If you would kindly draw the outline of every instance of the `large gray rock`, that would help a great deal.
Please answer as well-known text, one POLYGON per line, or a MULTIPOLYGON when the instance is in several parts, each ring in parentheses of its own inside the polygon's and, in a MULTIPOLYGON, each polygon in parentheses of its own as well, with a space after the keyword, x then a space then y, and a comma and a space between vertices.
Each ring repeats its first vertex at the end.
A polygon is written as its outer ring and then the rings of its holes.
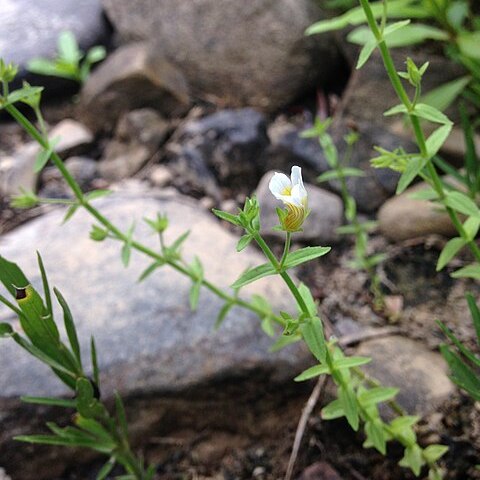
MULTIPOLYGON (((0 249, 2 255, 20 264, 35 285, 40 284, 35 259, 35 250, 41 251, 52 286, 57 285, 68 301, 74 314, 82 345, 86 350, 91 333, 95 336, 98 345, 105 392, 116 388, 126 395, 175 391, 213 379, 262 369, 270 372, 272 381, 290 379, 307 357, 303 349, 296 347, 286 349, 275 355, 267 353, 271 340, 260 333, 257 318, 246 310, 234 309, 221 329, 215 333, 213 326, 222 302, 208 291, 202 289, 198 311, 192 312, 188 304, 189 281, 169 267, 156 272, 141 284, 136 282, 143 269, 150 263, 145 257, 134 254, 129 269, 122 268, 119 256, 121 246, 114 242, 96 243, 87 238, 92 219, 80 211, 66 225, 60 226, 64 211, 60 210, 46 215, 3 237, 0 249)), ((138 239, 156 249, 156 239, 139 217, 153 217, 159 212, 167 213, 172 223, 166 237, 170 241, 189 228, 193 231, 184 249, 187 259, 197 254, 204 264, 206 275, 212 282, 226 288, 249 266, 264 261, 253 249, 241 254, 235 253, 236 236, 225 231, 210 213, 203 211, 194 203, 184 197, 173 195, 155 198, 140 194, 120 195, 99 202, 99 208, 114 222, 126 229, 136 217, 138 239)), ((48 370, 20 350, 13 342, 1 341, 0 402, 24 394, 42 395, 63 393, 65 389, 48 370)), ((268 279, 245 289, 244 296, 254 292, 268 297, 276 308, 289 309, 288 295, 280 280, 268 279)), ((2 316, 10 320, 11 316, 2 309, 2 316)))
MULTIPOLYGON (((2 26, 0 33, 0 58, 4 58, 8 62, 14 62, 20 66, 19 84, 26 73, 25 68, 28 61, 35 57, 41 57, 52 58, 56 56, 58 36, 63 31, 72 31, 81 47, 84 51, 93 46, 105 42, 109 34, 107 23, 103 16, 100 0, 84 0, 80 2, 73 0, 63 0, 59 3, 55 0, 40 0, 33 2, 29 0, 0 0, 0 15, 2 26)), ((47 84, 52 87, 65 85, 64 81, 55 77, 37 77, 37 81, 41 79, 43 85, 47 84)), ((31 75, 26 78, 32 81, 31 75)))
POLYGON ((160 52, 179 67, 196 93, 232 106, 255 106, 263 109, 274 110, 289 103, 302 93, 329 78, 338 61, 337 49, 330 36, 305 37, 305 28, 324 16, 313 0, 259 0, 244 2, 233 0, 200 0, 185 2, 174 0, 103 0, 107 15, 124 40, 155 39, 160 52))
POLYGON ((184 112, 189 103, 189 88, 181 72, 165 59, 159 50, 155 48, 150 44, 141 42, 119 48, 90 75, 81 92, 80 113, 85 123, 95 131, 112 129, 121 115, 131 110, 148 107, 153 108, 168 116, 184 112))

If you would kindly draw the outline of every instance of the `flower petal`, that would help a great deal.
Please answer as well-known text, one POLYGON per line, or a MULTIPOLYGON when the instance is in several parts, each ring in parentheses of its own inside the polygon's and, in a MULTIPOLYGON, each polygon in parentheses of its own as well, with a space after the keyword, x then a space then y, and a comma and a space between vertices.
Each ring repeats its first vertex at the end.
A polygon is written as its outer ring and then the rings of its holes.
POLYGON ((291 191, 291 195, 290 202, 291 203, 300 207, 304 207, 305 209, 307 202, 307 193, 303 185, 304 184, 297 184, 295 185, 294 185, 291 191))
POLYGON ((271 192, 277 199, 282 200, 283 193, 286 188, 291 188, 292 185, 290 180, 285 174, 276 172, 269 182, 269 188, 271 192))
POLYGON ((302 178, 301 169, 299 166, 293 166, 291 170, 291 181, 293 186, 300 184, 303 188, 303 182, 302 178))

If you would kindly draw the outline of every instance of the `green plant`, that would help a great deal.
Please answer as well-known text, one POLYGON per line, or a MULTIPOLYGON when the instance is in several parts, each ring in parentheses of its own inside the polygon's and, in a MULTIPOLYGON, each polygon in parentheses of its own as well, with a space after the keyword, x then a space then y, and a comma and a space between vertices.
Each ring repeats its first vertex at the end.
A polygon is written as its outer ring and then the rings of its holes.
MULTIPOLYGON (((480 366, 480 357, 467 347, 456 337, 452 331, 445 326, 442 322, 437 322, 446 336, 454 346, 441 345, 441 352, 448 363, 452 373, 451 377, 452 381, 467 392, 475 401, 480 401, 480 376, 479 372, 480 366)), ((466 294, 467 301, 477 337, 477 344, 480 348, 480 310, 474 298, 471 294, 466 294)))
MULTIPOLYGON (((95 199, 110 192, 101 190, 84 194, 56 152, 46 133, 39 105, 41 90, 27 85, 15 92, 9 92, 8 85, 15 73, 15 67, 0 62, 0 78, 3 88, 0 104, 41 146, 42 151, 37 163, 37 169, 41 169, 50 159, 58 169, 73 192, 74 199, 63 202, 68 206, 65 220, 70 219, 80 207, 84 209, 96 220, 89 235, 95 241, 116 240, 122 244, 121 257, 124 264, 128 266, 131 251, 135 250, 151 258, 153 263, 142 273, 141 280, 166 264, 191 279, 190 303, 192 308, 196 308, 202 287, 208 289, 226 302, 218 314, 217 325, 221 323, 231 308, 236 305, 256 313, 261 321, 262 328, 269 335, 276 336, 275 324, 283 329, 271 348, 279 349, 293 342, 304 341, 318 363, 297 377, 298 381, 329 374, 337 385, 338 399, 323 410, 324 419, 344 417, 356 431, 362 424, 366 437, 365 446, 372 446, 382 453, 386 454, 386 442, 396 439, 404 448, 405 454, 400 464, 411 469, 418 476, 423 466, 428 466, 431 478, 442 479, 442 472, 437 462, 447 449, 443 445, 431 445, 424 449, 419 446, 413 427, 419 418, 407 416, 394 400, 398 389, 382 387, 377 381, 368 377, 359 367, 371 360, 364 357, 346 357, 334 340, 326 340, 323 331, 323 323, 319 315, 318 307, 309 290, 304 284, 297 285, 289 270, 303 263, 314 260, 328 253, 330 247, 308 247, 290 252, 292 234, 300 229, 308 213, 307 194, 302 181, 299 167, 293 167, 291 179, 279 173, 272 180, 270 186, 273 194, 285 203, 285 209, 277 209, 280 223, 279 229, 285 232, 285 246, 281 259, 277 258, 260 234, 260 206, 255 198, 247 199, 243 209, 236 214, 214 211, 218 217, 243 229, 244 233, 238 243, 237 250, 241 251, 252 241, 256 242, 266 256, 267 262, 243 273, 232 285, 233 294, 222 290, 205 278, 203 266, 198 258, 188 264, 183 258, 181 248, 188 235, 187 231, 170 245, 165 244, 163 233, 168 227, 168 219, 161 215, 144 221, 159 235, 160 251, 150 248, 135 240, 133 227, 123 233, 92 204, 95 199), (290 289, 299 314, 274 313, 266 298, 256 295, 249 300, 240 298, 240 288, 260 278, 278 274, 290 289), (26 103, 34 109, 40 130, 15 107, 16 101, 26 103), (385 401, 398 416, 387 424, 380 415, 378 405, 385 401)), ((28 206, 53 200, 39 197, 32 192, 26 192, 16 199, 17 206, 28 206)), ((142 470, 130 474, 132 479, 144 479, 142 470)), ((1 331, 9 336, 14 333, 4 324, 1 331)), ((80 388, 76 393, 77 398, 83 394, 80 388)), ((16 307, 7 301, 8 308, 16 307)), ((135 457, 137 464, 142 465, 139 459, 135 457)), ((40 442, 43 437, 35 437, 40 442)))
MULTIPOLYGON (((442 270, 465 246, 472 252, 474 262, 452 273, 453 278, 465 277, 480 279, 480 250, 475 240, 480 226, 480 210, 476 203, 479 191, 479 166, 473 138, 473 129, 464 107, 461 108, 462 125, 466 142, 465 173, 457 172, 436 155, 450 133, 453 124, 436 106, 422 102, 421 94, 422 79, 428 68, 428 62, 418 67, 409 57, 406 62, 406 71, 397 72, 389 49, 395 43, 392 38, 404 43, 410 38, 414 26, 407 20, 387 25, 387 18, 410 16, 419 18, 426 13, 425 7, 427 3, 439 14, 443 11, 445 27, 455 11, 458 16, 458 27, 463 28, 468 7, 465 2, 438 1, 434 0, 421 3, 399 0, 371 3, 367 0, 360 0, 361 9, 354 9, 342 17, 313 26, 310 32, 327 30, 340 27, 346 23, 355 24, 367 22, 370 33, 362 37, 362 48, 357 65, 359 69, 368 59, 376 47, 380 50, 384 65, 400 103, 387 111, 384 115, 406 115, 413 130, 418 151, 413 153, 407 153, 401 148, 391 151, 376 146, 379 155, 371 160, 375 167, 388 167, 401 172, 396 193, 402 193, 418 175, 429 184, 429 188, 414 194, 416 198, 432 201, 447 212, 459 236, 449 240, 441 252, 437 264, 437 270, 442 270), (457 186, 439 176, 437 168, 452 175, 457 181, 457 186), (424 130, 426 121, 435 124, 437 128, 427 137, 424 130), (401 80, 406 80, 414 90, 413 98, 409 96, 401 80)), ((465 347, 445 325, 438 323, 456 349, 442 345, 441 350, 452 371, 452 380, 478 401, 480 381, 478 373, 479 359, 472 351, 465 347)), ((475 69, 478 62, 478 48, 474 53, 472 40, 479 38, 479 32, 459 32, 453 29, 448 33, 453 37, 456 55, 471 66, 474 80, 466 97, 478 106, 480 95, 475 69)), ((467 298, 473 322, 478 336, 480 325, 479 310, 472 296, 468 294, 467 298)), ((445 106, 455 95, 450 95, 447 102, 440 97, 437 101, 445 106)), ((478 19, 474 18, 471 23, 478 29, 478 19)))
POLYGON ((349 224, 337 228, 337 232, 342 235, 353 235, 355 239, 354 259, 349 262, 349 266, 354 269, 363 270, 367 273, 370 281, 370 290, 373 296, 374 307, 381 311, 384 307, 384 298, 381 289, 381 282, 376 270, 378 264, 385 260, 385 255, 381 253, 372 255, 368 254, 368 233, 376 227, 376 221, 361 222, 358 218, 356 201, 349 191, 346 178, 356 176, 364 176, 364 172, 360 169, 349 166, 353 148, 358 139, 358 133, 351 131, 343 138, 347 146, 343 159, 339 159, 339 153, 328 130, 331 124, 331 118, 323 121, 317 118, 313 127, 303 132, 301 136, 309 138, 318 138, 326 159, 331 169, 321 175, 317 178, 317 182, 338 181, 343 202, 345 218, 349 224))
MULTIPOLYGON (((478 108, 480 108, 480 55, 478 47, 480 40, 480 18, 474 12, 469 2, 464 0, 390 0, 386 1, 369 2, 369 10, 372 20, 381 19, 382 38, 388 48, 414 45, 427 41, 441 42, 447 55, 465 68, 468 74, 441 86, 425 95, 422 101, 442 111, 455 101, 458 96, 462 96, 478 108), (397 20, 392 24, 388 24, 388 20, 397 20), (434 26, 426 22, 434 22, 434 26)), ((347 37, 350 42, 364 46, 356 67, 361 67, 378 44, 378 37, 372 29, 372 24, 361 5, 351 9, 336 18, 320 21, 308 27, 307 34, 316 34, 353 26, 347 37)))
POLYGON ((93 64, 97 63, 103 60, 106 55, 106 49, 102 46, 93 46, 85 55, 80 49, 73 33, 69 31, 64 31, 59 35, 57 56, 53 60, 42 58, 35 58, 29 61, 27 66, 28 70, 34 73, 42 75, 60 77, 76 81, 81 84, 85 82, 89 75, 93 64))
POLYGON ((119 395, 115 394, 115 413, 111 414, 101 400, 99 375, 95 342, 91 338, 91 361, 93 373, 92 378, 86 375, 75 325, 70 308, 59 290, 53 289, 55 296, 63 311, 64 326, 69 344, 62 342, 59 330, 54 318, 52 297, 46 273, 40 255, 37 256, 44 290, 44 300, 34 288, 17 265, 0 256, 0 281, 13 298, 14 303, 0 294, 0 302, 17 315, 25 336, 15 331, 9 323, 0 323, 0 338, 10 338, 30 354, 51 368, 53 372, 75 395, 74 400, 51 397, 22 397, 23 402, 61 407, 76 412, 73 416, 73 426, 59 427, 55 422, 46 423, 52 434, 45 435, 23 435, 15 437, 16 440, 32 443, 73 447, 87 447, 110 457, 97 476, 98 480, 105 479, 117 463, 123 466, 128 474, 120 478, 126 479, 151 480, 155 472, 153 465, 145 469, 143 461, 132 452, 129 442, 127 422, 123 403, 119 395))

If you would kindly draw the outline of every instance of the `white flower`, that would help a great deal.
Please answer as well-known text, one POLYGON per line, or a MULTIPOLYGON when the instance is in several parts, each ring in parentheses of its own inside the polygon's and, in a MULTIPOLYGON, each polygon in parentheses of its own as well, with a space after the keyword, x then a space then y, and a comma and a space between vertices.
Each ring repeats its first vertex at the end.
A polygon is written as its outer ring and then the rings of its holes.
POLYGON ((276 172, 269 183, 269 188, 272 193, 277 199, 282 201, 287 206, 286 215, 280 218, 283 229, 290 232, 298 231, 303 223, 308 214, 307 203, 307 192, 304 186, 301 173, 301 168, 297 166, 293 166, 291 172, 290 180, 285 174, 276 172))

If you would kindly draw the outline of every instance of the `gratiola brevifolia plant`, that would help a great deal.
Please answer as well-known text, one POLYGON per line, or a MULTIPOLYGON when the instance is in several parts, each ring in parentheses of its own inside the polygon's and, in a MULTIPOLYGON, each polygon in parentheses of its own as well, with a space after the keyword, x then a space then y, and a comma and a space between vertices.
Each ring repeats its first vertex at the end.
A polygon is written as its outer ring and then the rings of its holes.
MULTIPOLYGON (((203 286, 225 301, 216 321, 218 326, 234 305, 251 310, 259 316, 263 330, 271 336, 276 336, 275 324, 283 329, 272 347, 278 349, 297 341, 304 341, 312 353, 317 363, 297 377, 297 381, 305 380, 321 375, 329 375, 337 386, 338 398, 322 410, 324 419, 345 417, 355 431, 362 425, 366 436, 365 446, 372 446, 385 455, 388 440, 396 440, 405 448, 405 454, 400 464, 409 468, 418 476, 425 465, 432 479, 442 479, 442 472, 436 461, 447 451, 443 445, 432 445, 424 449, 419 446, 413 428, 419 417, 406 416, 394 400, 398 389, 382 387, 358 368, 371 360, 364 357, 346 357, 334 339, 326 339, 318 308, 307 285, 297 283, 289 272, 294 267, 321 257, 330 251, 330 247, 306 247, 290 252, 292 234, 301 229, 308 213, 306 192, 299 167, 293 167, 291 179, 282 174, 274 175, 270 185, 273 194, 285 204, 285 209, 278 209, 279 229, 285 232, 285 246, 282 256, 278 259, 260 234, 260 206, 256 198, 247 198, 244 207, 236 214, 214 210, 218 217, 243 229, 244 233, 236 246, 239 252, 254 240, 266 256, 267 262, 244 272, 231 286, 233 294, 220 289, 205 278, 203 266, 197 257, 190 264, 183 259, 181 248, 188 236, 187 232, 167 246, 162 235, 168 227, 168 219, 161 215, 154 219, 146 219, 147 224, 159 235, 159 250, 150 248, 135 240, 133 227, 124 233, 99 211, 91 202, 109 191, 95 191, 84 194, 56 152, 46 133, 39 105, 40 90, 27 86, 18 91, 9 93, 8 84, 15 72, 14 67, 0 63, 0 76, 3 86, 3 94, 0 98, 0 108, 4 108, 43 147, 35 168, 39 170, 51 159, 73 191, 74 199, 65 201, 68 206, 66 220, 70 219, 78 208, 84 208, 96 221, 90 235, 95 241, 116 240, 122 243, 121 259, 128 266, 131 251, 136 250, 151 258, 153 262, 142 275, 143 279, 165 264, 193 280, 190 295, 190 306, 195 309, 203 286), (240 288, 261 278, 279 274, 292 294, 298 311, 294 316, 284 312, 274 313, 267 299, 255 294, 249 301, 240 297, 240 288), (40 131, 14 105, 18 100, 32 106, 40 127, 40 131), (398 416, 388 423, 380 415, 378 405, 385 401, 398 416)), ((30 191, 16 199, 16 205, 27 206, 53 200, 40 198, 30 191)), ((130 478, 143 479, 142 474, 132 473, 130 478)))

